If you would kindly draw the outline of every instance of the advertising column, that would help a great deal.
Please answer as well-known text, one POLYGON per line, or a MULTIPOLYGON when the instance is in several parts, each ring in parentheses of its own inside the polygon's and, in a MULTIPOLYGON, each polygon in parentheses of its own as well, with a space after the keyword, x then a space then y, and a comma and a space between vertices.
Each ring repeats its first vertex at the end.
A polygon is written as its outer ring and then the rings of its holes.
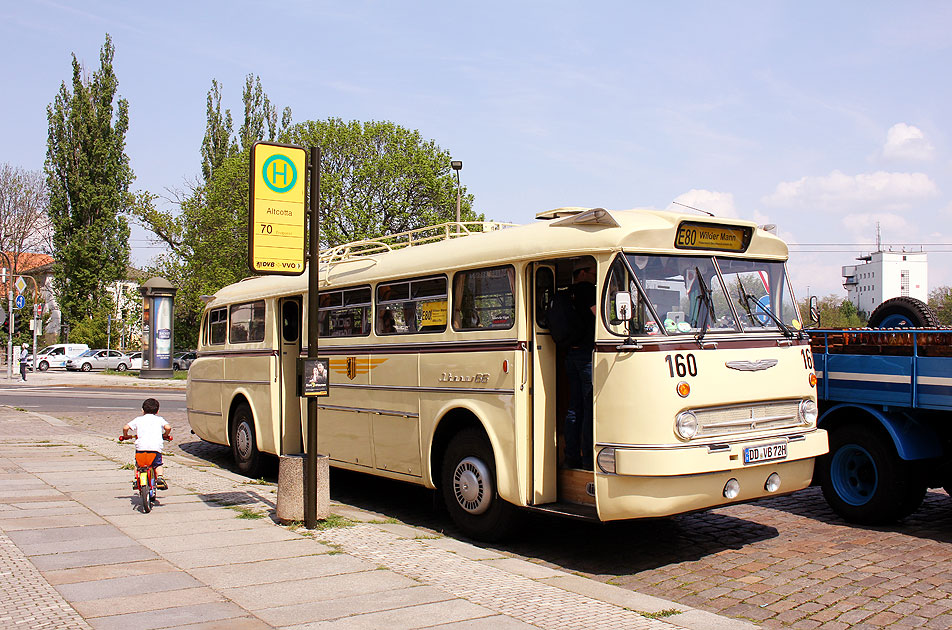
POLYGON ((172 360, 173 352, 173 313, 174 295, 177 289, 165 279, 156 277, 149 280, 139 289, 143 297, 142 356, 142 367, 139 378, 171 378, 173 374, 172 360))

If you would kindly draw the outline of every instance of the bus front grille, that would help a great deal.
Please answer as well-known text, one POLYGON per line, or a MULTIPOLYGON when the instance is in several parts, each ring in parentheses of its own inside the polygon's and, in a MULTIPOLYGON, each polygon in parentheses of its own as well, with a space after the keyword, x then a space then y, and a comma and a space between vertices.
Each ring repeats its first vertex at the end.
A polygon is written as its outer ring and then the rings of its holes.
POLYGON ((799 400, 789 400, 785 401, 771 401, 693 410, 698 422, 698 431, 695 437, 726 436, 748 432, 796 427, 801 425, 798 414, 799 400))

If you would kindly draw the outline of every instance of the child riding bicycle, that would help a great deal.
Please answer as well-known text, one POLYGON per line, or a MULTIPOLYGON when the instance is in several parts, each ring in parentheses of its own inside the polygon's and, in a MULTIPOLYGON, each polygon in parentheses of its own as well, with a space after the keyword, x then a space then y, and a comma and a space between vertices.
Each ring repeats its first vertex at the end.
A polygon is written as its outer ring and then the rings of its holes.
POLYGON ((123 427, 123 438, 128 438, 131 432, 136 435, 135 449, 137 453, 142 452, 156 453, 153 465, 157 476, 156 487, 163 490, 168 489, 168 485, 162 474, 162 454, 164 440, 170 440, 172 427, 160 416, 156 415, 159 409, 159 402, 153 398, 148 398, 142 404, 143 415, 136 418, 123 427))

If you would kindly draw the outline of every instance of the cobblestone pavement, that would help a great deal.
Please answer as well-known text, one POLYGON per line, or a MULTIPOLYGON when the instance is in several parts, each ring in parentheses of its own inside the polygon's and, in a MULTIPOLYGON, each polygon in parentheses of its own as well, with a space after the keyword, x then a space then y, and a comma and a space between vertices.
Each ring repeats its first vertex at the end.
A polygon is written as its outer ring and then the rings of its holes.
MULTIPOLYGON (((592 525, 529 515, 526 530, 532 534, 494 547, 495 551, 725 616, 748 620, 767 628, 822 628, 827 630, 881 628, 952 628, 952 501, 943 490, 930 491, 923 506, 903 523, 890 527, 860 527, 847 524, 829 509, 817 487, 793 495, 660 520, 592 525)), ((420 488, 344 472, 332 471, 332 499, 414 525, 460 537, 432 494, 420 488)), ((200 443, 182 432, 177 453, 227 466, 228 449, 200 443)), ((111 436, 116 419, 101 418, 103 433, 111 436)))

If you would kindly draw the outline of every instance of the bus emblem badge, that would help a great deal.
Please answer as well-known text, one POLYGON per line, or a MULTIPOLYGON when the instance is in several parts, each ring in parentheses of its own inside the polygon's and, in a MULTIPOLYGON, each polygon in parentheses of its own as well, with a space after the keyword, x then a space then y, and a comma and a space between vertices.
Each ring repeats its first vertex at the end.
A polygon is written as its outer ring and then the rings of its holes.
POLYGON ((743 371, 756 371, 765 370, 773 367, 778 364, 778 360, 774 359, 764 359, 756 361, 730 361, 725 363, 725 366, 732 369, 743 371))
POLYGON ((346 364, 346 372, 349 379, 352 380, 356 378, 357 374, 357 357, 348 357, 346 364))

